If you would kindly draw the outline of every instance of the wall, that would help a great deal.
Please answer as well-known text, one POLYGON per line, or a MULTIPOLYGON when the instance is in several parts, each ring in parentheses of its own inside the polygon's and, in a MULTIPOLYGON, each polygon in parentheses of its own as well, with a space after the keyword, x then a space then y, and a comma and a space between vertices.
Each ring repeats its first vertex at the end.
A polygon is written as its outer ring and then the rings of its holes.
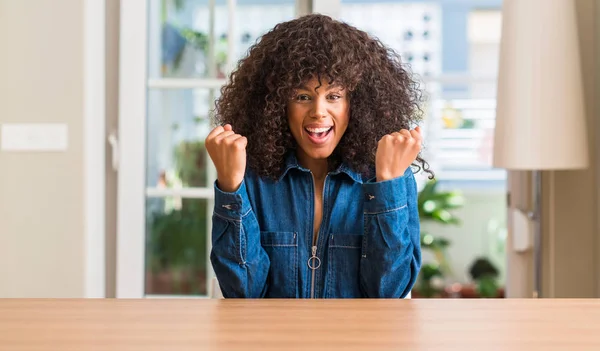
MULTIPOLYGON (((533 255, 531 250, 518 252, 512 249, 514 242, 512 229, 513 221, 511 214, 507 215, 507 227, 509 228, 506 243, 506 298, 527 298, 532 297, 534 286, 533 282, 534 278, 533 271, 533 255)), ((514 171, 508 173, 508 178, 507 187, 510 193, 508 203, 510 212, 523 209, 528 209, 532 207, 531 184, 531 172, 514 171)))
POLYGON ((0 78, 0 123, 66 123, 69 129, 69 146, 67 152, 53 153, 18 153, 0 152, 0 297, 80 297, 84 295, 84 288, 83 155, 83 2, 75 0, 30 0, 26 1, 0 0, 0 78))
MULTIPOLYGON (((106 87, 106 131, 109 133, 118 131, 119 86, 119 56, 120 0, 106 0, 106 87)), ((112 150, 107 142, 106 147, 106 172, 105 177, 106 181, 105 185, 106 197, 105 202, 106 224, 106 264, 105 268, 106 272, 106 297, 114 297, 116 290, 116 253, 117 209, 117 174, 112 167, 112 150)))
MULTIPOLYGON (((597 52, 599 18, 597 8, 599 6, 595 0, 579 0, 575 1, 577 13, 586 109, 588 122, 588 139, 590 154, 590 168, 582 171, 564 171, 544 174, 544 194, 548 194, 544 203, 544 255, 543 290, 547 297, 600 297, 598 289, 598 224, 597 220, 598 214, 597 191, 598 185, 597 162, 598 152, 596 136, 598 119, 596 102, 597 94, 597 86, 596 73, 599 67, 597 52)), ((568 125, 568 116, 565 116, 565 125, 568 125)))
MULTIPOLYGON (((600 138, 595 137, 600 131, 596 101, 599 92, 596 85, 600 82, 600 63, 597 51, 600 46, 600 6, 593 0, 575 0, 578 26, 586 110, 588 123, 588 137, 590 157, 590 167, 586 170, 577 171, 543 172, 542 197, 542 254, 542 297, 569 298, 600 297, 600 271, 598 264, 600 257, 600 241, 598 237, 600 226, 598 202, 600 198, 599 176, 600 138)), ((530 297, 533 290, 533 252, 519 253, 508 251, 508 297, 530 297)), ((528 172, 510 172, 511 207, 531 208, 531 183, 528 172)), ((507 245, 511 245, 511 236, 509 235, 507 245)), ((565 116, 565 125, 568 126, 568 116, 565 116)))
MULTIPOLYGON (((595 39, 594 55, 595 69, 594 73, 596 85, 594 91, 595 98, 591 101, 597 101, 600 97, 600 89, 596 88, 600 85, 600 6, 596 4, 594 14, 595 12, 595 23, 594 27, 595 39)), ((595 175, 596 179, 594 188, 596 195, 596 209, 600 208, 600 137, 596 137, 595 142, 592 146, 595 151, 592 155, 594 162, 593 167, 596 173, 595 175)), ((600 216, 596 215, 596 228, 595 232, 596 254, 594 264, 596 268, 600 264, 600 216)), ((596 292, 595 297, 600 297, 600 268, 597 268, 595 277, 596 283, 596 292)), ((598 122, 593 124, 595 135, 600 135, 600 123, 598 122)), ((595 110, 595 114, 592 118, 596 117, 596 122, 598 118, 598 110, 595 110)), ((597 108, 597 104, 593 105, 597 108)))

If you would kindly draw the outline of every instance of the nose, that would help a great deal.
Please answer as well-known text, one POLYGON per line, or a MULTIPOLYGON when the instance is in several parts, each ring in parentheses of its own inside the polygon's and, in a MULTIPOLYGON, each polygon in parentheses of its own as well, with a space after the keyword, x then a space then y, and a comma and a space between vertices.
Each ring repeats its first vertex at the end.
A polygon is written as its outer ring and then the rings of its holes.
POLYGON ((325 105, 326 104, 320 100, 322 99, 316 99, 314 102, 312 111, 311 112, 311 117, 316 119, 320 119, 326 117, 327 115, 327 111, 325 105))

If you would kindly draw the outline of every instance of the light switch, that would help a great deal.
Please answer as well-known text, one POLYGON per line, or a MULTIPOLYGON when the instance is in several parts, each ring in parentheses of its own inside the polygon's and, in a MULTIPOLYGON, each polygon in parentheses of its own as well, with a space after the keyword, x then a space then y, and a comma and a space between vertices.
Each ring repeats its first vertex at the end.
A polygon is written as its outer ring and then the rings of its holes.
POLYGON ((515 252, 525 252, 529 250, 533 247, 533 225, 527 215, 527 214, 518 209, 511 209, 512 219, 512 226, 513 244, 513 248, 515 252))
POLYGON ((66 124, 54 123, 31 123, 27 124, 6 124, 0 125, 0 151, 8 151, 66 151, 68 147, 68 127, 66 124))

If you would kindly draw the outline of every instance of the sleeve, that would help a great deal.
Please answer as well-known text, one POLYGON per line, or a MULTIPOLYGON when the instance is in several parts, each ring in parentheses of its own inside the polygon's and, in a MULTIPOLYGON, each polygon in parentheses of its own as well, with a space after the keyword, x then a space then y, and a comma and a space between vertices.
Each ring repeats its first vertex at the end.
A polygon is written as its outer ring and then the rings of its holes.
POLYGON ((215 182, 214 187, 215 197, 212 221, 212 247, 210 259, 224 297, 229 298, 259 298, 265 296, 267 287, 266 283, 270 265, 269 257, 261 246, 259 226, 248 197, 245 180, 236 192, 228 193, 221 191, 215 182))
POLYGON ((417 192, 416 183, 410 167, 403 176, 390 180, 379 182, 368 182, 363 184, 364 200, 364 233, 360 271, 361 288, 366 297, 395 298, 403 298, 409 293, 415 283, 421 264, 420 235, 420 227, 417 200, 417 192))

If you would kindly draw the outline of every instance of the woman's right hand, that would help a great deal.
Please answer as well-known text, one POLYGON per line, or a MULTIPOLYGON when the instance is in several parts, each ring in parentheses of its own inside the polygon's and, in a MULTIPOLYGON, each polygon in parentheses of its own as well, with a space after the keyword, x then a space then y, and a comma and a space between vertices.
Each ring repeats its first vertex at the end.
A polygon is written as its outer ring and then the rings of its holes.
POLYGON ((232 129, 231 125, 228 124, 224 126, 219 126, 212 130, 207 137, 205 143, 206 148, 217 170, 217 182, 219 189, 225 192, 235 192, 240 186, 244 178, 246 165, 246 154, 247 138, 235 133, 232 129))

